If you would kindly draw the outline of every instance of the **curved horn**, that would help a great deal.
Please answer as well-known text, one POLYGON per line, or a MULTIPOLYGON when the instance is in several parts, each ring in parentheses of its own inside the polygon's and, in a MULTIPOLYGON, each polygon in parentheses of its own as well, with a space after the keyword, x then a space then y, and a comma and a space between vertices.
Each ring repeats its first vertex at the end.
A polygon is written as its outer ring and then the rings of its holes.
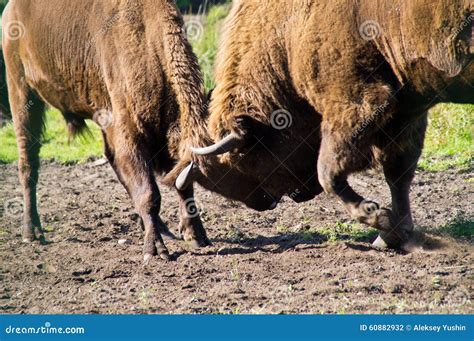
POLYGON ((243 147, 244 141, 239 135, 235 133, 231 133, 220 141, 210 146, 203 148, 191 148, 191 150, 194 154, 204 156, 214 156, 224 154, 236 148, 243 147))
POLYGON ((176 180, 175 185, 178 191, 183 191, 186 189, 194 182, 196 173, 197 166, 192 162, 191 161, 190 165, 185 168, 180 174, 176 180))

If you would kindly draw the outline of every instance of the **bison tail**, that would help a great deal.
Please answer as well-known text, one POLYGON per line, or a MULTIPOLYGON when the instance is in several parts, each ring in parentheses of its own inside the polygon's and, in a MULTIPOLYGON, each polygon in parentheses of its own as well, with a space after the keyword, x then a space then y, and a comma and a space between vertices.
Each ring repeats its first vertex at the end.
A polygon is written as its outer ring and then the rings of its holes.
POLYGON ((72 113, 62 113, 67 123, 69 138, 70 141, 78 137, 92 137, 92 133, 86 123, 85 119, 76 115, 72 113))

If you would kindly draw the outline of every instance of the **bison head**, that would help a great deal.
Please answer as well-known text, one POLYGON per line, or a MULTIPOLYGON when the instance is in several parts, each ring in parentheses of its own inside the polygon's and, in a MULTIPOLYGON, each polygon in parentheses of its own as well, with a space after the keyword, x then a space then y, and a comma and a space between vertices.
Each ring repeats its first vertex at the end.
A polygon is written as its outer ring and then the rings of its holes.
POLYGON ((270 121, 261 121, 252 116, 247 115, 237 116, 226 121, 229 125, 229 131, 220 131, 217 135, 223 134, 216 143, 204 148, 192 148, 195 160, 180 174, 176 181, 176 188, 185 189, 191 182, 196 181, 205 188, 231 199, 243 202, 251 208, 261 211, 275 208, 280 199, 285 195, 297 202, 308 201, 323 191, 317 180, 317 161, 320 137, 319 128, 319 119, 317 115, 312 118, 316 125, 303 124, 300 120, 294 122, 292 117, 285 121, 284 117, 277 114, 286 115, 288 111, 277 111, 275 116, 270 115, 270 121))

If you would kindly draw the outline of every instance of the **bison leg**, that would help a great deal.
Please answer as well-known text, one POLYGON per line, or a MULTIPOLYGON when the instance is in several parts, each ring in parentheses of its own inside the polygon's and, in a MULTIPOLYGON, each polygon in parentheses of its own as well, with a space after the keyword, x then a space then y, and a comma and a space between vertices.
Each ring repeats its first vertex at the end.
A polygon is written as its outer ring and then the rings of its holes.
POLYGON ((19 155, 18 167, 20 180, 23 190, 24 204, 22 236, 24 242, 31 242, 37 239, 44 243, 44 236, 37 208, 37 204, 36 189, 38 180, 39 166, 39 154, 41 146, 41 135, 44 124, 44 117, 45 105, 24 82, 24 78, 16 79, 14 68, 10 74, 9 85, 9 90, 15 130, 19 155))
MULTIPOLYGON (((346 141, 342 141, 339 135, 332 134, 323 129, 323 135, 318 164, 318 174, 319 180, 322 186, 327 193, 335 194, 342 202, 353 219, 378 229, 385 232, 395 233, 392 231, 397 228, 394 216, 390 210, 380 207, 378 203, 366 200, 352 189, 347 180, 349 174, 358 170, 362 169, 368 165, 367 157, 362 156, 362 151, 353 149, 346 141)), ((400 246, 397 244, 390 244, 389 246, 394 248, 400 246)))
POLYGON ((427 115, 425 114, 415 122, 410 122, 409 126, 404 129, 402 134, 395 135, 403 125, 395 123, 391 124, 399 129, 394 129, 395 133, 391 134, 391 128, 390 126, 385 129, 393 138, 380 154, 380 161, 383 166, 385 177, 390 189, 392 198, 392 207, 394 222, 397 228, 388 232, 382 231, 374 244, 379 247, 401 244, 404 238, 414 230, 413 222, 410 205, 409 193, 411 184, 414 177, 418 161, 421 155, 427 122, 427 115))
POLYGON ((178 191, 180 202, 180 222, 179 231, 182 239, 184 239, 191 247, 196 248, 210 246, 211 244, 208 238, 200 218, 199 212, 194 199, 194 191, 191 185, 190 187, 183 191, 178 191))
POLYGON ((144 260, 146 262, 154 256, 158 254, 162 259, 169 260, 170 256, 161 236, 160 231, 163 223, 159 216, 161 205, 161 196, 154 175, 151 165, 146 162, 147 158, 139 151, 143 151, 143 145, 141 148, 131 141, 119 131, 117 139, 114 139, 114 131, 110 127, 104 135, 105 153, 117 175, 121 183, 123 184, 131 198, 135 208, 141 219, 144 229, 145 234, 144 241, 144 260), (119 148, 115 149, 112 141, 117 141, 119 148))
MULTIPOLYGON (((116 169, 114 159, 114 155, 112 150, 108 144, 106 137, 104 133, 104 138, 105 154, 110 164, 114 170, 119 180, 124 187, 127 191, 130 197, 132 195, 128 192, 128 188, 123 180, 120 176, 120 172, 116 169)), ((166 223, 163 222, 159 215, 157 220, 159 231, 163 238, 166 238, 172 240, 176 239, 176 237, 169 229, 166 223)), ((142 230, 145 231, 145 226, 143 221, 141 217, 139 219, 139 224, 142 230)))

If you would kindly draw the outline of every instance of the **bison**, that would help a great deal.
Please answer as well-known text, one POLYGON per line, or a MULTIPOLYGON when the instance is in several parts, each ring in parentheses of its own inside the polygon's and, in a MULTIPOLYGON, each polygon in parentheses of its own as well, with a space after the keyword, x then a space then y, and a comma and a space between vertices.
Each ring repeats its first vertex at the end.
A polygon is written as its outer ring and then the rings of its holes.
MULTIPOLYGON (((374 244, 381 247, 399 247, 408 239, 414 229, 410 207, 409 190, 422 149, 427 123, 427 111, 438 102, 474 103, 473 23, 474 3, 470 0, 336 0, 332 1, 280 0, 270 1, 242 0, 235 1, 225 27, 217 59, 216 82, 209 109, 209 133, 217 143, 206 148, 194 148, 193 163, 182 172, 177 182, 178 188, 185 188, 194 180, 215 191, 224 192, 222 186, 212 186, 208 181, 217 167, 236 169, 258 184, 258 188, 277 200, 286 194, 298 202, 311 199, 322 191, 336 195, 353 218, 380 230, 380 234, 374 244), (381 166, 392 195, 392 209, 380 207, 377 202, 363 198, 346 181, 351 173, 381 166)), ((230 196, 247 203, 250 197, 235 192, 230 196)))
MULTIPOLYGON (((170 259, 161 235, 170 235, 169 231, 159 216, 161 199, 155 175, 163 175, 173 169, 179 159, 190 159, 189 146, 211 143, 206 130, 206 99, 197 59, 183 33, 183 20, 173 0, 116 0, 112 1, 90 0, 50 0, 45 2, 29 0, 11 0, 5 10, 3 17, 3 39, 10 99, 19 152, 19 173, 24 195, 23 240, 27 242, 44 238, 37 206, 36 189, 38 180, 39 156, 46 104, 59 109, 63 114, 72 136, 86 129, 85 119, 94 119, 102 128, 106 156, 130 196, 141 219, 144 232, 144 259, 148 260, 158 253, 161 258, 170 259)), ((183 238, 195 247, 208 245, 209 241, 198 215, 194 214, 193 186, 187 186, 178 191, 180 202, 180 231, 183 238)), ((215 175, 232 174, 220 184, 232 188, 242 184, 248 184, 248 202, 270 206, 274 202, 262 191, 254 191, 255 180, 236 170, 217 166, 215 175)))

